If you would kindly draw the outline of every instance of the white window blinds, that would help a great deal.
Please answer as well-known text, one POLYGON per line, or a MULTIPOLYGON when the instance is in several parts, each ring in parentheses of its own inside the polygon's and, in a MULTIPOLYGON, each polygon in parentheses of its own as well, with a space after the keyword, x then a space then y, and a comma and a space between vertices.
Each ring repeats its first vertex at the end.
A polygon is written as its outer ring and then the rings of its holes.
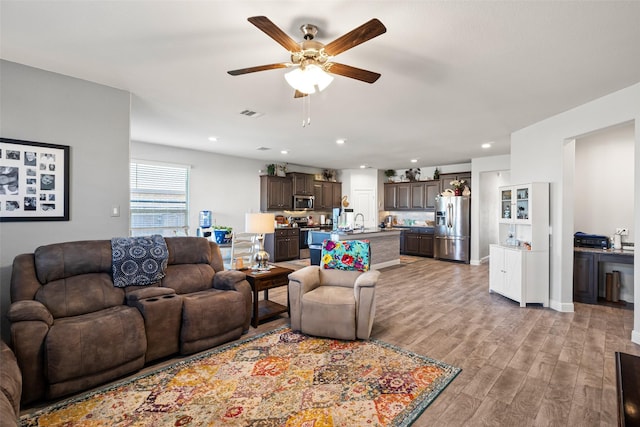
POLYGON ((165 165, 141 161, 132 161, 130 168, 130 232, 131 236, 158 234, 165 236, 186 235, 188 230, 189 210, 188 196, 189 192, 189 166, 165 165))

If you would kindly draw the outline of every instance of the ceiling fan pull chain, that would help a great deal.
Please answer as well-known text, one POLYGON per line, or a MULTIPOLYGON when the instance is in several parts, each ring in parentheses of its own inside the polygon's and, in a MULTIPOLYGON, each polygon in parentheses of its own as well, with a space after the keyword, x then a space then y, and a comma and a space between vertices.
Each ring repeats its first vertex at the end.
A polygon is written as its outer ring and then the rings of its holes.
POLYGON ((311 97, 312 96, 308 95, 303 98, 302 103, 302 117, 303 115, 302 126, 303 128, 310 125, 310 99, 311 97))

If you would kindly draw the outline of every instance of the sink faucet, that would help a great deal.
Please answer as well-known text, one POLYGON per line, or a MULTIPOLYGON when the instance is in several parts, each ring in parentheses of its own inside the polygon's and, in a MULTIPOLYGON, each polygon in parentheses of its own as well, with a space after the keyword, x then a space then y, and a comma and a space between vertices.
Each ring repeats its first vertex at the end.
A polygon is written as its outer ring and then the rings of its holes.
POLYGON ((361 213, 357 213, 354 218, 354 223, 353 228, 356 229, 364 230, 364 215, 361 213), (363 218, 362 219, 362 225, 358 227, 356 226, 358 218, 359 217, 363 218))

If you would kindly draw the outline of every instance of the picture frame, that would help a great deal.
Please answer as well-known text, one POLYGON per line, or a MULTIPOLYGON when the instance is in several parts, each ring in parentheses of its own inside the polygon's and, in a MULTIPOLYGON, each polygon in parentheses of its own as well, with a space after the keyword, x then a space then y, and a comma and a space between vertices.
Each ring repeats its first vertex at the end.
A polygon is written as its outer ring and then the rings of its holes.
POLYGON ((0 222, 39 221, 69 221, 69 187, 70 147, 68 146, 4 138, 0 138, 0 222))

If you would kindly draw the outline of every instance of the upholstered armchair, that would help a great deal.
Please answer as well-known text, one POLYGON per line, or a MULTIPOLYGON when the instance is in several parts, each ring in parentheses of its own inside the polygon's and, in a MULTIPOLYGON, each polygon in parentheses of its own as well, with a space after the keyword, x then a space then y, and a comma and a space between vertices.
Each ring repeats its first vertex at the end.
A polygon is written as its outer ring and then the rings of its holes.
POLYGON ((324 241, 320 266, 310 265, 289 275, 289 296, 291 328, 310 335, 347 340, 368 339, 372 329, 375 313, 375 287, 380 273, 376 271, 369 271, 369 246, 367 241, 350 241, 338 242, 324 241))

